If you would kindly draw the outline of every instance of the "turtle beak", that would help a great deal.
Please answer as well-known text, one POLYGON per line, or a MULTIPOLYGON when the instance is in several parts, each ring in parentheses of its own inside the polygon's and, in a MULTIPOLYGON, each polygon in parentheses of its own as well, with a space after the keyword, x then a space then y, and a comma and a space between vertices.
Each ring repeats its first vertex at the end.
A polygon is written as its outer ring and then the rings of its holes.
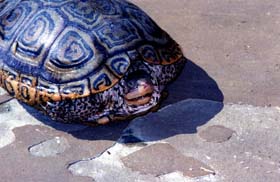
POLYGON ((125 95, 125 100, 127 104, 131 106, 131 105, 138 106, 144 105, 150 102, 154 89, 153 85, 150 79, 146 77, 143 77, 138 79, 134 79, 128 80, 128 81, 127 85, 128 91, 125 95))

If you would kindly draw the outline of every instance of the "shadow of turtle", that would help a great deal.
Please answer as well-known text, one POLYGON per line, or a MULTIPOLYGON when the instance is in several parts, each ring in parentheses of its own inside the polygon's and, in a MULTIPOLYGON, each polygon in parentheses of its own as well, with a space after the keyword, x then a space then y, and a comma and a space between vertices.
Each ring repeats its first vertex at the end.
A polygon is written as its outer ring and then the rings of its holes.
POLYGON ((197 128, 205 124, 223 109, 223 102, 224 98, 223 94, 215 80, 208 75, 207 72, 190 60, 187 60, 186 64, 180 75, 174 83, 170 84, 167 88, 169 95, 167 99, 162 104, 162 109, 157 112, 135 119, 123 132, 119 142, 126 143, 134 143, 146 141, 157 141, 181 134, 192 134, 197 132, 197 128))
MULTIPOLYGON (((193 112, 189 113, 189 118, 191 122, 184 122, 177 120, 176 124, 170 125, 170 121, 165 117, 174 117, 173 119, 177 117, 184 117, 184 114, 180 113, 175 114, 171 112, 169 116, 168 115, 168 109, 166 109, 167 113, 161 117, 161 115, 157 115, 159 122, 153 123, 158 127, 157 132, 150 130, 154 127, 146 128, 147 132, 141 131, 149 135, 153 133, 157 133, 158 137, 153 137, 146 140, 159 140, 179 134, 195 133, 197 127, 206 123, 218 113, 222 110, 223 106, 222 102, 224 98, 222 93, 214 79, 213 79, 201 68, 190 60, 188 60, 179 77, 171 84, 167 88, 169 95, 167 99, 162 104, 161 108, 168 107, 173 108, 171 107, 177 103, 187 99, 202 99, 206 100, 217 101, 216 107, 209 106, 209 107, 199 104, 186 106, 190 111, 193 110, 193 112)), ((142 140, 133 135, 133 131, 131 131, 130 123, 129 121, 117 122, 110 123, 110 124, 92 127, 75 124, 65 124, 52 121, 49 117, 43 115, 35 109, 23 104, 26 110, 37 119, 54 128, 68 133, 79 139, 92 140, 111 140, 115 141, 119 139, 120 136, 124 136, 120 142, 128 143, 139 142, 142 140)), ((142 120, 148 117, 155 117, 149 114, 148 116, 141 117, 134 119, 138 124, 141 119, 142 120)), ((134 121, 131 124, 134 131, 136 127, 133 127, 134 121)), ((145 128, 146 127, 135 125, 140 128, 145 128)), ((188 118, 186 115, 185 118, 188 118)))
POLYGON ((223 94, 219 87, 214 79, 209 76, 206 71, 205 71, 200 67, 190 60, 186 59, 186 63, 185 66, 177 80, 170 85, 168 85, 167 89, 169 93, 169 96, 162 105, 169 105, 187 99, 202 99, 215 101, 219 102, 223 102, 224 98, 223 94))
POLYGON ((38 120, 45 124, 46 125, 60 131, 66 132, 75 137, 78 139, 93 140, 104 140, 117 141, 121 135, 124 129, 128 126, 129 122, 130 121, 116 122, 110 123, 106 125, 101 125, 92 127, 92 126, 85 125, 73 123, 71 124, 67 124, 59 122, 54 121, 49 117, 45 115, 36 109, 24 103, 20 103, 27 112, 38 120))

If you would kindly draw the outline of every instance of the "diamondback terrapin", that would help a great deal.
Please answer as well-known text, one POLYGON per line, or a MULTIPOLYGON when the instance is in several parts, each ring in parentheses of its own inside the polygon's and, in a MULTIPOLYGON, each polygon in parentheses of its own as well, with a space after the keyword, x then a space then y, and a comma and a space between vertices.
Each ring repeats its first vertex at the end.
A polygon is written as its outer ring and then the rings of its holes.
POLYGON ((138 7, 124 0, 1 0, 0 8, 0 85, 11 95, 21 101, 37 108, 55 120, 65 122, 89 122, 102 124, 114 120, 124 119, 148 112, 159 103, 165 86, 177 76, 184 65, 184 59, 180 48, 177 43, 138 7))

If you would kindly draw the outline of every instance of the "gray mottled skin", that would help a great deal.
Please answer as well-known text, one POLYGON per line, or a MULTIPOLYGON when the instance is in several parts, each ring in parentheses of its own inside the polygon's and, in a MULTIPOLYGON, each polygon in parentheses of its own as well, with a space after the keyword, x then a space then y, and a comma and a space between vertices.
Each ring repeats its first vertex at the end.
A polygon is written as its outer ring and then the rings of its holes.
POLYGON ((185 61, 184 57, 181 60, 171 65, 152 65, 148 63, 142 61, 138 61, 130 67, 126 75, 114 86, 106 91, 83 98, 72 100, 65 100, 58 102, 49 102, 44 106, 40 106, 42 110, 52 117, 52 119, 63 122, 87 122, 94 123, 100 118, 106 116, 111 119, 116 117, 125 118, 129 116, 138 115, 145 112, 159 104, 162 94, 162 92, 167 84, 171 82, 182 71, 180 70, 184 67, 185 61), (125 102, 124 97, 127 88, 126 83, 126 78, 129 74, 133 74, 136 70, 142 70, 146 72, 151 78, 152 83, 154 87, 154 91, 152 95, 152 98, 149 103, 139 106, 130 106, 125 102))

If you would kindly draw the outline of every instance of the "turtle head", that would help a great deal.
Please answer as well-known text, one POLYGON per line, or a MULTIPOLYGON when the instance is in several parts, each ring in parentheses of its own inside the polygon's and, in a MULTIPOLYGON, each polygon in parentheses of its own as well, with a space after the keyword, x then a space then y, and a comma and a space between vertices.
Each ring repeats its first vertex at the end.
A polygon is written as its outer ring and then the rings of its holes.
POLYGON ((152 97, 152 95, 154 91, 154 86, 151 80, 151 78, 149 74, 144 71, 137 71, 129 74, 126 79, 126 87, 125 100, 128 105, 140 106, 149 103, 152 97))

